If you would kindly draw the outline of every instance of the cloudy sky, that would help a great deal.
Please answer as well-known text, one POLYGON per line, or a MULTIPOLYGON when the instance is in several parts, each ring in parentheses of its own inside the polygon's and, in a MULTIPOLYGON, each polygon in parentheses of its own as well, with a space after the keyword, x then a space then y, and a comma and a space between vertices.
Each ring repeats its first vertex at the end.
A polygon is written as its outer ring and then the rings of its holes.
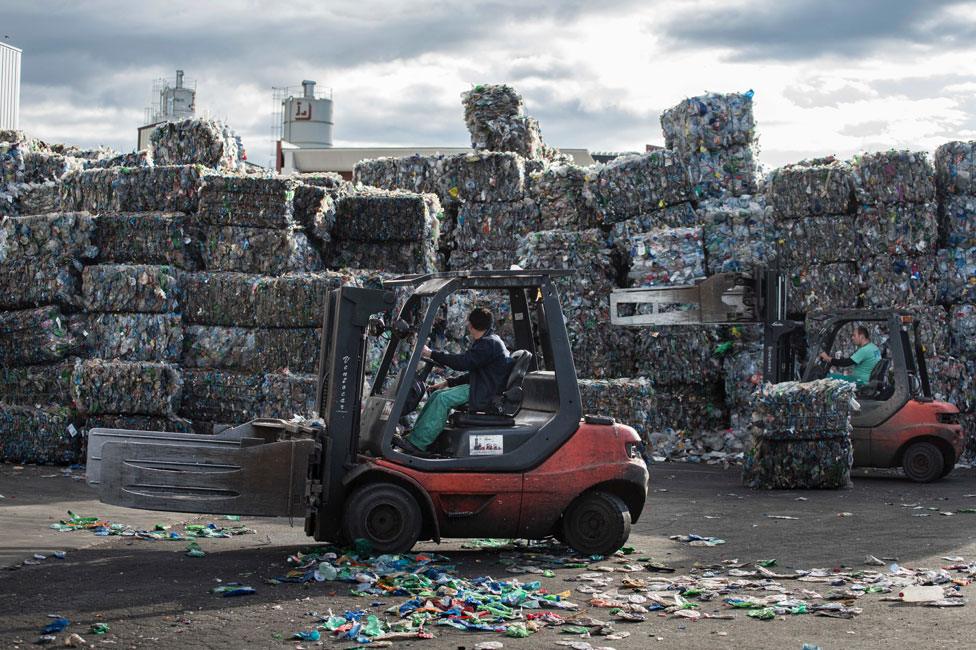
POLYGON ((290 1, 286 3, 201 1, 79 2, 0 0, 0 37, 23 49, 21 128, 45 140, 132 150, 155 77, 173 77, 177 67, 197 83, 197 112, 228 120, 243 136, 251 161, 268 164, 271 148, 272 87, 296 85, 308 78, 334 90, 336 146, 385 145, 464 146, 468 144, 458 95, 475 82, 509 82, 524 94, 528 113, 540 119, 545 139, 556 146, 609 150, 639 150, 647 143, 664 144, 658 120, 661 111, 687 97, 706 91, 754 91, 762 162, 773 167, 810 156, 892 148, 931 150, 948 139, 976 139, 976 2, 941 0, 626 0, 535 2, 530 0, 290 1))

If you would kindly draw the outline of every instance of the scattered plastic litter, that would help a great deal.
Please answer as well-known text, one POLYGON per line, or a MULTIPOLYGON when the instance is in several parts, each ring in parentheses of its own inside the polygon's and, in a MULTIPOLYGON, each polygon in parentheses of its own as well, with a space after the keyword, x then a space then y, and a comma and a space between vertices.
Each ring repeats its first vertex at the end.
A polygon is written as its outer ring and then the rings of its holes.
POLYGON ((216 594, 226 598, 229 597, 237 597, 256 594, 256 590, 252 587, 243 585, 239 583, 229 583, 211 588, 210 593, 216 594))
POLYGON ((180 530, 171 530, 169 526, 157 525, 151 530, 137 529, 128 525, 109 521, 95 516, 80 516, 68 510, 68 517, 49 527, 59 532, 69 532, 83 530, 90 531, 97 536, 117 536, 147 540, 184 542, 200 538, 214 539, 225 538, 245 534, 254 534, 254 530, 241 525, 221 527, 213 523, 205 524, 187 524, 180 530))
POLYGON ((690 534, 686 535, 673 535, 668 538, 680 542, 687 543, 691 546, 706 547, 718 546, 726 543, 725 540, 715 537, 700 536, 695 534, 690 534))

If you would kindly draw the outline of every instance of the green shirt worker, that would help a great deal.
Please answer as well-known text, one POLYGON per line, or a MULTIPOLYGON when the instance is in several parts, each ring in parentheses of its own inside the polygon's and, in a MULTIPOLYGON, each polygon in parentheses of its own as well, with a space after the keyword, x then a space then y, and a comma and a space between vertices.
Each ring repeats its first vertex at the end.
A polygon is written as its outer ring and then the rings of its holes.
POLYGON ((878 347, 870 341, 868 329, 863 326, 857 326, 852 334, 852 342, 857 346, 857 350, 848 358, 841 357, 833 358, 826 352, 821 352, 819 358, 833 366, 840 367, 853 367, 849 374, 829 373, 829 378, 851 381, 860 386, 866 384, 870 379, 871 373, 881 358, 881 353, 878 347))

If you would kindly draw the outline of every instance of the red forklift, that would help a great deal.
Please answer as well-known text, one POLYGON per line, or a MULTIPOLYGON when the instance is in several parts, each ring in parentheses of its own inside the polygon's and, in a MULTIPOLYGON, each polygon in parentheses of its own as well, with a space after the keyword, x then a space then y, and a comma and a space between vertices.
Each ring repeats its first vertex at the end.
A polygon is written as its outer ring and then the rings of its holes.
POLYGON ((582 554, 611 554, 624 544, 646 501, 648 474, 635 430, 608 417, 583 414, 570 344, 553 278, 570 275, 569 271, 517 270, 439 273, 400 277, 377 289, 342 287, 329 292, 323 323, 316 420, 257 419, 212 436, 95 428, 89 432, 87 478, 103 502, 127 507, 184 512, 305 517, 305 532, 316 540, 343 543, 366 538, 376 552, 406 552, 419 540, 480 537, 559 538, 582 554), (410 455, 393 445, 398 426, 423 397, 424 383, 434 364, 421 358, 422 349, 448 296, 470 290, 503 297, 509 306, 515 346, 508 383, 490 412, 455 411, 429 458, 410 455), (389 337, 368 395, 363 396, 369 337, 389 337), (396 292, 413 289, 397 311, 396 292), (381 315, 396 311, 388 326, 381 315))
POLYGON ((859 309, 841 310, 803 321, 788 319, 788 287, 782 272, 764 269, 751 273, 720 273, 691 286, 624 289, 611 294, 611 323, 635 327, 682 325, 761 324, 764 332, 763 379, 770 382, 811 381, 826 377, 830 366, 817 357, 820 350, 830 353, 844 345, 839 334, 848 333, 856 323, 873 329, 883 356, 874 368, 868 383, 858 388, 857 398, 862 408, 852 418, 854 467, 902 468, 906 476, 915 482, 929 482, 948 476, 963 451, 965 442, 958 409, 953 404, 933 399, 919 330, 921 324, 910 311, 891 309, 859 309), (806 326, 812 322, 823 323, 817 328, 806 326))

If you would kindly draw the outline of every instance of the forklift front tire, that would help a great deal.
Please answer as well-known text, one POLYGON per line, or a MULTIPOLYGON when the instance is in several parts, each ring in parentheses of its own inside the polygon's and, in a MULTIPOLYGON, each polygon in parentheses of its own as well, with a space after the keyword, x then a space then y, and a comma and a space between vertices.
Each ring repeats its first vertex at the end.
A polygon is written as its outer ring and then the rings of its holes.
POLYGON ((903 469, 907 477, 916 482, 925 483, 931 482, 943 476, 945 461, 941 451, 932 443, 923 441, 912 444, 905 450, 902 461, 903 469))
POLYGON ((344 538, 351 541, 365 538, 371 545, 373 550, 378 553, 401 553, 409 551, 418 541, 422 525, 422 513, 414 497, 405 489, 398 485, 380 482, 367 484, 355 490, 346 501, 341 533, 344 538))
POLYGON ((611 555, 622 547, 629 537, 631 526, 631 515, 626 503, 617 496, 606 492, 594 490, 583 494, 572 503, 563 516, 561 539, 572 548, 584 555, 611 555))

